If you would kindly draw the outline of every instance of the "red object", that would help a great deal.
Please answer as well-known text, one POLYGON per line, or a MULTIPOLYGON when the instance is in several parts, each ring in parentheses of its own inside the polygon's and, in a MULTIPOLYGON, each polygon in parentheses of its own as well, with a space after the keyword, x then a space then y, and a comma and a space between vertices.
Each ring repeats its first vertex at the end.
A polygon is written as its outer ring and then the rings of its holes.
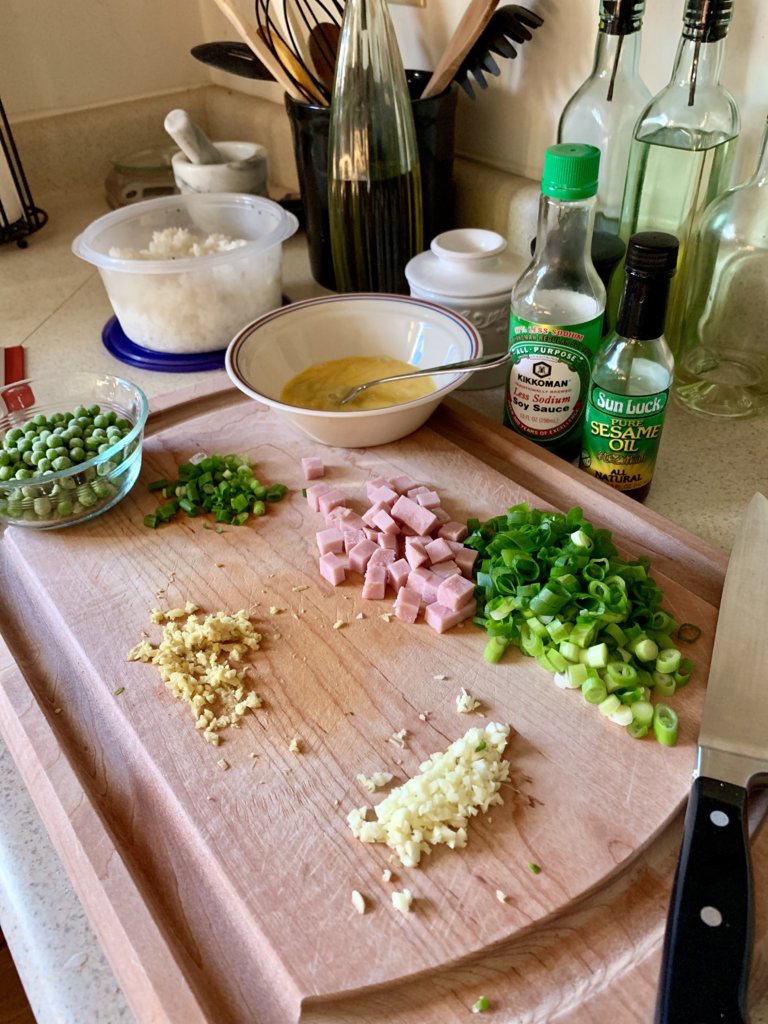
POLYGON ((4 348, 3 368, 2 385, 6 385, 14 383, 24 378, 24 349, 21 345, 4 348))

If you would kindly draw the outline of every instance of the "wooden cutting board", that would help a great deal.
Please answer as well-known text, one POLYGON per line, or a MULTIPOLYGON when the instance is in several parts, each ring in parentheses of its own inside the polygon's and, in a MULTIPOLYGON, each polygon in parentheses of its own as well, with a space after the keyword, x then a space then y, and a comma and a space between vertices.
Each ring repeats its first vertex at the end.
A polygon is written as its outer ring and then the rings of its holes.
POLYGON ((141 478, 122 504, 88 524, 49 534, 9 528, 1 542, 3 651, 0 655, 0 726, 138 1020, 213 1024, 353 1021, 444 1022, 464 1020, 478 994, 488 993, 501 1021, 650 1020, 647 1006, 633 1007, 635 993, 653 991, 658 948, 677 849, 679 812, 687 793, 726 556, 457 404, 442 407, 426 427, 400 442, 368 450, 322 449, 327 479, 362 508, 367 479, 405 474, 438 490, 452 518, 489 517, 522 500, 564 509, 580 503, 595 524, 611 527, 624 555, 650 553, 671 614, 704 629, 693 649, 695 681, 673 699, 683 724, 677 748, 631 740, 573 693, 557 690, 548 674, 516 652, 497 667, 483 663, 484 634, 469 623, 440 637, 423 623, 408 626, 388 616, 393 602, 362 601, 356 577, 334 589, 317 573, 315 533, 323 524, 302 497, 301 456, 318 453, 316 444, 220 380, 157 402, 148 423, 141 478), (387 847, 358 843, 345 821, 349 809, 379 801, 356 782, 357 773, 390 770, 401 783, 431 754, 488 719, 512 726, 507 752, 514 784, 503 789, 504 804, 472 821, 466 850, 438 848, 415 869, 393 864, 387 847), (188 710, 170 697, 154 667, 125 660, 143 632, 160 639, 149 610, 184 606, 190 600, 206 612, 248 610, 264 640, 250 660, 251 679, 264 704, 213 747, 197 732, 188 710), (193 518, 150 532, 141 520, 157 504, 145 485, 200 451, 248 454, 265 482, 285 482, 292 493, 263 519, 217 533, 193 518), (454 703, 462 685, 483 703, 479 714, 459 715, 454 703), (390 893, 408 887, 415 897, 412 914, 394 911, 390 893), (354 888, 365 896, 368 910, 358 916, 349 899, 354 888), (400 729, 408 730, 403 749, 390 739, 400 729), (302 738, 302 754, 288 750, 294 735, 302 738))

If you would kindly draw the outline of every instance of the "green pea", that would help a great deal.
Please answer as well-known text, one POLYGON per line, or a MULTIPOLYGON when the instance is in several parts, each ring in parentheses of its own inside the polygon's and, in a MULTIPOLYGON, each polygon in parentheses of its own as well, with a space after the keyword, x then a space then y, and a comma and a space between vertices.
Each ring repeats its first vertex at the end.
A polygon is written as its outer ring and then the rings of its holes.
POLYGON ((47 473, 52 471, 52 464, 51 460, 44 456, 37 464, 37 468, 40 473, 47 473))
POLYGON ((75 464, 86 460, 86 453, 83 446, 71 448, 69 457, 75 464))
POLYGON ((40 517, 46 518, 50 515, 52 508, 52 504, 50 500, 47 496, 43 495, 35 499, 33 503, 33 507, 36 514, 40 517))
POLYGON ((87 411, 90 416, 93 417, 97 416, 101 411, 101 407, 97 404, 93 404, 95 405, 90 406, 87 411))
POLYGON ((52 468, 57 472, 70 468, 72 465, 71 459, 65 455, 60 455, 52 461, 52 468))
POLYGON ((0 450, 0 467, 5 467, 9 466, 11 461, 10 456, 6 450, 0 450))
POLYGON ((84 508, 89 508, 96 504, 98 500, 97 496, 93 492, 90 486, 86 486, 79 488, 77 496, 80 503, 84 508))
POLYGON ((8 431, 5 436, 5 440, 9 442, 15 442, 19 440, 24 437, 24 432, 21 428, 15 427, 8 431))
POLYGON ((4 465, 0 467, 0 481, 5 481, 9 480, 13 478, 15 474, 14 468, 10 465, 4 465))
POLYGON ((32 419, 32 423, 37 426, 42 427, 47 426, 48 421, 45 415, 41 413, 37 415, 32 419))
POLYGON ((63 518, 72 515, 73 509, 72 503, 68 499, 63 499, 56 505, 56 512, 58 516, 63 518))
POLYGON ((93 424, 96 428, 105 428, 109 426, 110 422, 108 416, 104 414, 99 414, 94 417, 93 424))
POLYGON ((16 447, 21 454, 32 451, 33 442, 31 438, 24 436, 18 442, 16 447))
POLYGON ((30 450, 24 452, 22 458, 23 463, 28 466, 34 465, 34 461, 35 453, 30 450))
POLYGON ((31 470, 24 468, 20 468, 15 471, 14 478, 20 480, 32 478, 34 474, 31 470))

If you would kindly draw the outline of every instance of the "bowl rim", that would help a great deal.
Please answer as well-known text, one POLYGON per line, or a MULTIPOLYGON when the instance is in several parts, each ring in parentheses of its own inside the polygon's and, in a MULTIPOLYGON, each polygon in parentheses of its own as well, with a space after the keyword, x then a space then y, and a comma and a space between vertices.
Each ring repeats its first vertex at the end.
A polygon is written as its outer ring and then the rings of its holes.
POLYGON ((74 238, 70 250, 78 257, 102 270, 139 274, 180 273, 201 267, 201 258, 209 266, 214 264, 252 256, 276 247, 297 232, 299 224, 296 216, 272 199, 247 193, 218 192, 214 193, 185 193, 147 199, 109 212, 95 219, 74 238), (92 245, 94 237, 105 229, 132 219, 152 210, 162 210, 175 205, 247 207, 279 212, 280 218, 276 226, 260 239, 246 239, 244 245, 218 252, 176 259, 125 259, 98 252, 92 245))
MULTIPOLYGON (((41 474, 19 480, 14 478, 0 482, 0 488, 7 489, 12 487, 50 485, 61 479, 75 475, 108 461, 121 449, 130 445, 143 432, 149 413, 149 402, 143 390, 133 382, 112 374, 104 374, 94 375, 86 372, 76 371, 67 375, 67 380, 86 379, 92 383, 96 380, 110 380, 132 388, 137 394, 140 405, 140 413, 130 432, 103 452, 63 470, 41 474)), ((45 374, 37 377, 30 377, 0 387, 0 400, 8 392, 48 381, 61 384, 62 380, 61 375, 45 374)), ((0 437, 0 441, 5 436, 5 432, 0 437)))
POLYGON ((225 356, 225 369, 233 384, 245 394, 271 407, 290 414, 319 418, 328 418, 349 420, 400 413, 429 403, 438 402, 470 376, 470 373, 458 373, 458 380, 451 381, 429 393, 411 401, 375 409, 342 411, 309 409, 285 403, 267 396, 250 385, 236 366, 237 354, 250 335, 268 322, 290 314, 294 309, 364 300, 392 302, 429 309, 440 317, 459 326, 470 339, 471 352, 464 358, 471 359, 481 355, 483 350, 480 333, 469 320, 439 303, 415 297, 388 293, 358 292, 323 296, 304 299, 268 312, 243 327, 228 345, 225 356))

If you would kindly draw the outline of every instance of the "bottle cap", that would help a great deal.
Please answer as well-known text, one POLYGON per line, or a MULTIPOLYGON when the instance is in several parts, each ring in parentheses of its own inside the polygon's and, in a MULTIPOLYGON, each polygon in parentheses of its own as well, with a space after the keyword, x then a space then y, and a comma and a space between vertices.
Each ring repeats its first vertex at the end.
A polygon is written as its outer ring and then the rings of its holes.
POLYGON ((725 37, 728 31, 733 12, 733 0, 687 0, 683 20, 683 38, 705 42, 714 42, 725 37))
POLYGON ((628 35, 640 30, 645 10, 645 0, 600 0, 600 12, 599 31, 609 35, 628 35))
POLYGON ((646 231, 637 233, 630 237, 627 247, 625 262, 625 272, 637 276, 672 277, 676 270, 679 246, 678 238, 672 234, 656 231, 646 231))
POLYGON ((542 193, 557 199, 577 201, 589 198, 597 193, 600 152, 598 148, 587 144, 564 143, 548 147, 545 154, 541 188, 542 193))

